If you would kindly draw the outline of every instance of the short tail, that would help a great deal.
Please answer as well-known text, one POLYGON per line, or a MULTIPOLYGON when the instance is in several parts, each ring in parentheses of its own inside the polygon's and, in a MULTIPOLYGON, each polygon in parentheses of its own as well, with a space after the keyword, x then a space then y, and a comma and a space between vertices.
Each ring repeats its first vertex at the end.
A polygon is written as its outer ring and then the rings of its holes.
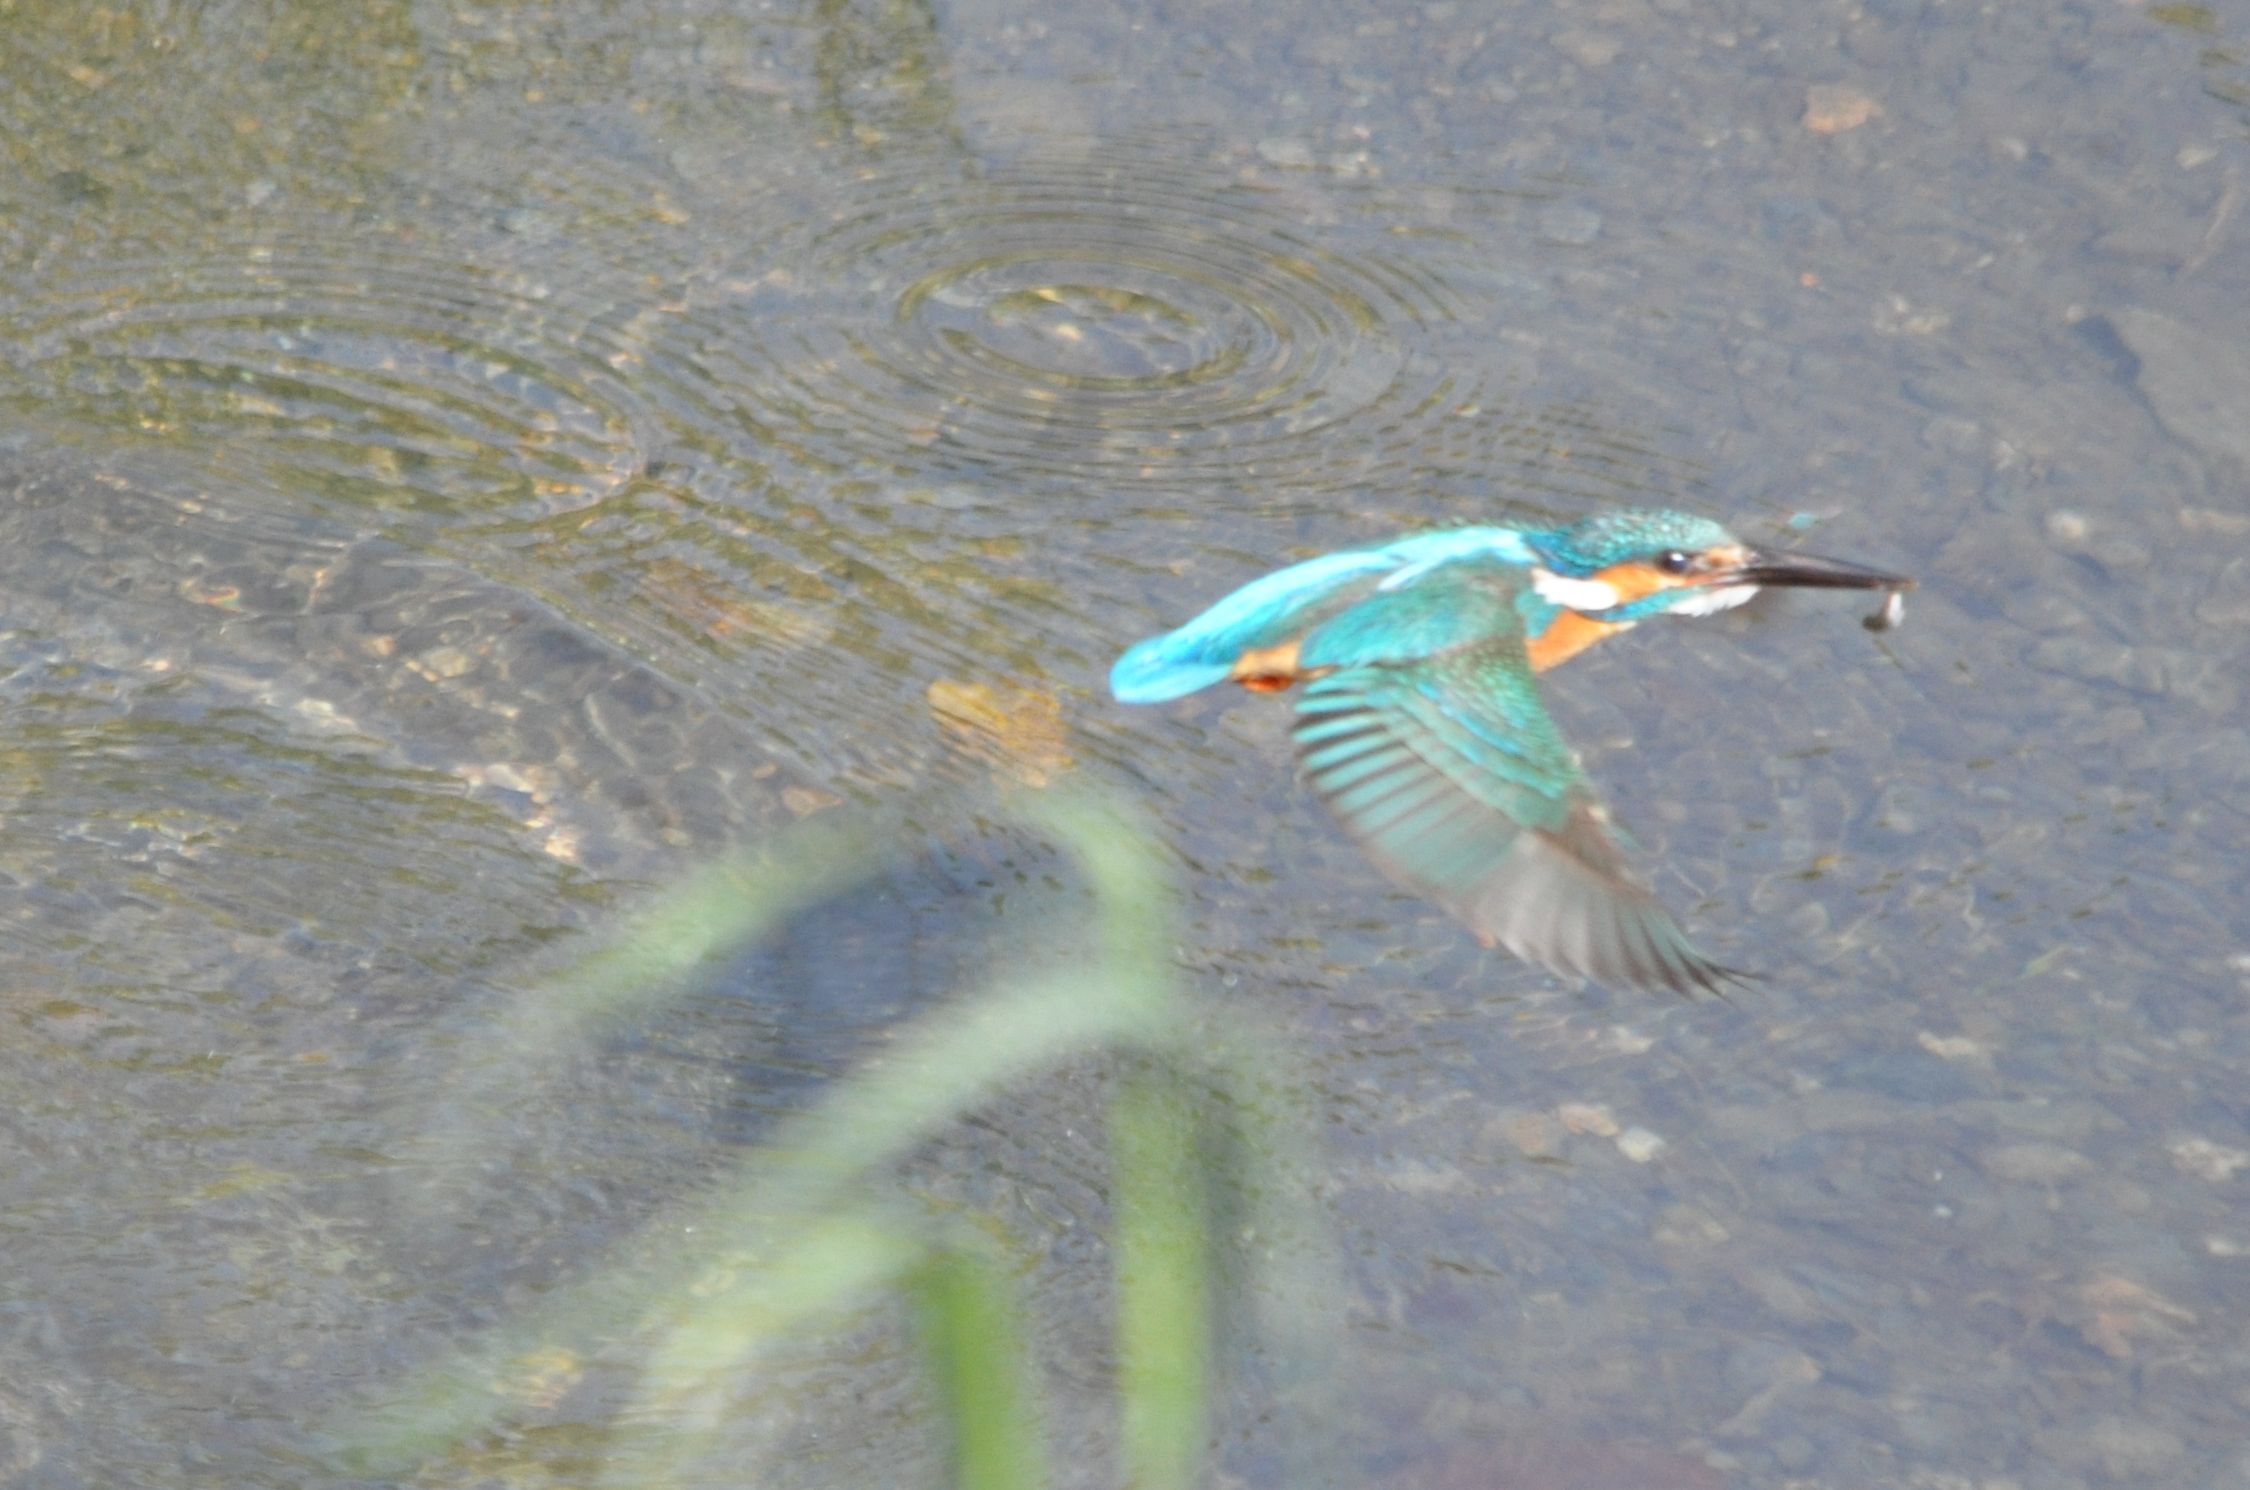
POLYGON ((1111 670, 1110 683, 1114 696, 1121 702, 1132 704, 1156 703, 1182 697, 1230 677, 1231 662, 1212 662, 1192 653, 1195 639, 1177 631, 1146 639, 1125 650, 1111 670))

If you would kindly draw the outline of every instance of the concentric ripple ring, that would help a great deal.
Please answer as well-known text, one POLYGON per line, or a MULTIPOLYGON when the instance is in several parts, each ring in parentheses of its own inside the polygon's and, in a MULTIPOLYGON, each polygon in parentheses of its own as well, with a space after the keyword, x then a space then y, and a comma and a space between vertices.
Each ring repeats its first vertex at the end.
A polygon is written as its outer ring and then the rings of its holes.
POLYGON ((724 276, 721 303, 697 308, 693 361, 701 382, 730 389, 738 410, 776 443, 833 463, 873 457, 916 472, 938 467, 1184 480, 1281 469, 1315 473, 1347 442, 1370 447, 1413 438, 1416 421, 1445 417, 1448 380, 1432 358, 1412 352, 1425 325, 1452 319, 1443 289, 1408 266, 1327 250, 1255 193, 1220 176, 1155 161, 1106 162, 1097 156, 976 174, 964 168, 872 171, 837 204, 833 181, 804 205, 766 201, 744 217, 745 257, 724 276))
POLYGON ((631 348, 610 343, 602 326, 548 298, 544 286, 404 248, 323 240, 247 245, 238 256, 114 262, 81 272, 17 313, 10 397, 37 408, 41 419, 200 451, 244 493, 263 492, 292 505, 307 501, 346 518, 400 511, 447 526, 523 522, 595 505, 618 491, 644 463, 648 420, 620 367, 630 364, 631 348))

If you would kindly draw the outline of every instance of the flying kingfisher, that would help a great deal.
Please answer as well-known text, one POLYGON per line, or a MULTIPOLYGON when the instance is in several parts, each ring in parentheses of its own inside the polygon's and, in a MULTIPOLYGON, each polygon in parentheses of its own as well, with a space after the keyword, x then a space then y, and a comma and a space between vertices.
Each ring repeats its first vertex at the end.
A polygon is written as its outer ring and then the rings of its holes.
POLYGON ((1664 510, 1622 510, 1547 529, 1477 527, 1415 534, 1380 547, 1332 553, 1270 574, 1234 592, 1182 627, 1131 646, 1113 666, 1111 690, 1122 703, 1164 702, 1229 679, 1257 692, 1300 685, 1294 729, 1302 771, 1368 854, 1396 879, 1460 917, 1483 941, 1555 970, 1618 985, 1714 990, 1737 974, 1700 954, 1628 862, 1607 812, 1541 702, 1535 676, 1653 615, 1705 616, 1736 607, 1769 585, 1887 590, 1881 620, 1895 620, 1908 579, 1837 561, 1757 549, 1705 518, 1664 510))

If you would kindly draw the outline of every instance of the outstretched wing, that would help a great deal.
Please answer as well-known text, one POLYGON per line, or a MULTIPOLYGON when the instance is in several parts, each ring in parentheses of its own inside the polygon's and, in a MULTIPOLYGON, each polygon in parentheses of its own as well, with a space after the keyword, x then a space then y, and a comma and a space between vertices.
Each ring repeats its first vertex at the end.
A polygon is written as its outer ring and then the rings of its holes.
POLYGON ((1307 638, 1305 663, 1333 668, 1305 683, 1295 729, 1305 774, 1368 854, 1397 879, 1458 915, 1485 941, 1551 968, 1617 985, 1715 991, 1732 973, 1703 956, 1633 871, 1600 803, 1540 702, 1512 605, 1469 570, 1369 600, 1307 638))

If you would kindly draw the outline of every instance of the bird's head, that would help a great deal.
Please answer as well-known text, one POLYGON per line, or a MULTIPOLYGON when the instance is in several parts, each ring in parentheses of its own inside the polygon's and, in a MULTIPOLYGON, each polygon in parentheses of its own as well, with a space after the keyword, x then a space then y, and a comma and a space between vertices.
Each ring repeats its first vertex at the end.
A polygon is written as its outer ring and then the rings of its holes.
POLYGON ((1709 519, 1659 508, 1606 512, 1571 524, 1527 535, 1526 542, 1536 556, 1531 579, 1539 596, 1552 604, 1609 623, 1630 623, 1657 614, 1708 615, 1741 605, 1767 586, 1902 590, 1913 587, 1913 580, 1838 561, 1766 550, 1745 543, 1709 519))

